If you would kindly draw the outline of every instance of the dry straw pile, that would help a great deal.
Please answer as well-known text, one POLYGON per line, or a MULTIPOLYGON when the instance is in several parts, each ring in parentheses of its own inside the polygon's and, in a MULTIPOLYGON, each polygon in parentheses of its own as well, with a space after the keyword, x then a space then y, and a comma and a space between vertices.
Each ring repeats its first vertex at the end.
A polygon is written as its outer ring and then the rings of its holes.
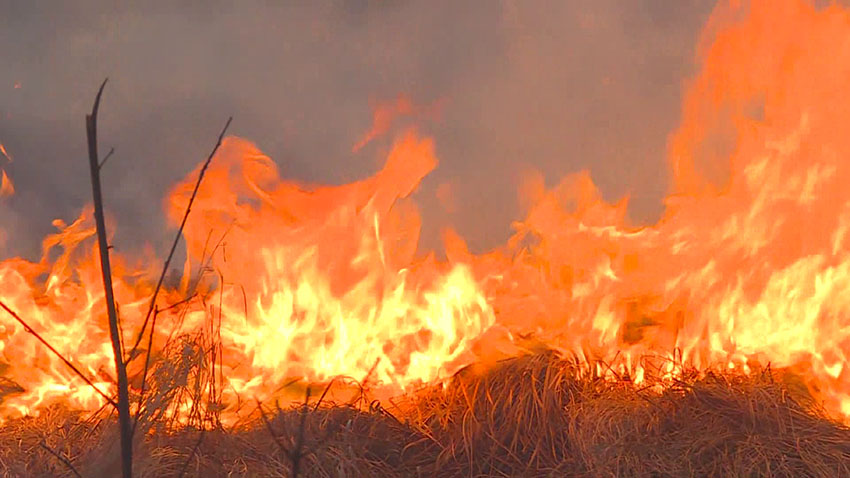
MULTIPOLYGON (((484 373, 461 372, 445 387, 434 387, 389 403, 334 404, 313 399, 309 406, 296 406, 283 410, 266 405, 254 421, 231 428, 214 426, 202 432, 196 427, 166 423, 154 412, 136 437, 134 475, 140 477, 288 477, 294 474, 304 477, 622 477, 850 477, 850 429, 827 418, 785 375, 767 370, 746 376, 722 374, 692 374, 659 393, 635 387, 631 382, 605 380, 577 372, 576 362, 545 353, 511 359, 484 373)), ((35 418, 21 419, 0 427, 0 477, 119 477, 118 431, 113 417, 92 417, 61 410, 49 410, 35 418)), ((180 400, 179 386, 171 382, 170 400, 180 400)), ((159 407, 167 407, 161 391, 156 393, 159 407)))

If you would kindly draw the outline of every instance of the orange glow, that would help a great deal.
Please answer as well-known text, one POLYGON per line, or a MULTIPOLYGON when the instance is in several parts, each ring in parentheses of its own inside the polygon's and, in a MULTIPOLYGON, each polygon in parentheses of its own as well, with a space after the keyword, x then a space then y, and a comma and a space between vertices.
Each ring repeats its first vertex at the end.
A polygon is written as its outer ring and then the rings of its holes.
POLYGON ((376 105, 373 112, 373 124, 369 131, 352 147, 352 152, 356 152, 361 149, 373 140, 387 132, 396 118, 403 115, 409 115, 413 113, 414 107, 410 100, 406 97, 400 96, 393 102, 383 102, 376 105))
POLYGON ((11 157, 8 153, 5 147, 1 142, 0 144, 0 154, 1 154, 10 162, 12 162, 12 158, 11 157))
POLYGON ((2 172, 2 178, 0 178, 0 197, 5 196, 10 196, 14 194, 14 186, 11 180, 8 176, 4 169, 2 172))
MULTIPOLYGON (((668 155, 672 181, 664 215, 656 225, 638 228, 628 224, 626 199, 607 204, 587 172, 576 172, 549 189, 539 174, 530 173, 519 192, 525 214, 508 243, 484 254, 470 253, 463 238, 450 229, 444 233, 446 260, 417 248, 421 217, 409 196, 437 165, 433 142, 409 130, 397 138, 380 172, 347 185, 309 188, 281 178, 273 161, 246 139, 227 138, 210 166, 184 231, 187 255, 182 282, 168 286, 158 299, 159 313, 154 346, 159 352, 171 335, 213 338, 221 344, 222 396, 230 416, 237 416, 237 401, 275 398, 292 379, 323 382, 337 376, 366 379, 388 393, 401 393, 440 380, 477 361, 490 361, 542 346, 589 358, 588 371, 607 373, 594 359, 613 361, 639 384, 653 356, 661 359, 660 375, 675 378, 678 364, 748 371, 764 366, 794 369, 834 416, 850 418, 850 187, 849 108, 841 103, 850 75, 850 13, 836 4, 820 10, 800 0, 755 0, 719 4, 707 25, 700 51, 702 70, 685 88, 680 126, 670 138, 668 155), (193 298, 180 308, 168 308, 187 297, 193 298)), ((91 214, 88 207, 73 224, 56 223, 59 231, 45 239, 41 262, 12 258, 0 262, 0 298, 105 390, 112 390, 111 357, 91 214)), ((58 402, 89 410, 103 401, 18 325, 0 314, 0 374, 20 389, 0 397, 0 418, 29 413, 58 402)), ((128 344, 142 323, 159 264, 150 257, 131 259, 114 252, 116 291, 128 344)), ((179 224, 200 167, 175 186, 164 202, 171 225, 179 224)), ((355 150, 388 131, 394 115, 410 112, 410 103, 402 99, 382 112, 355 150)), ((437 193, 449 204, 451 189, 437 193)))
MULTIPOLYGON (((420 221, 414 205, 406 199, 422 177, 436 166, 432 143, 409 133, 397 141, 383 169, 370 179, 343 186, 307 190, 278 178, 274 163, 247 141, 228 138, 209 170, 186 228, 187 249, 193 263, 203 259, 208 237, 227 231, 221 253, 212 255, 212 266, 229 285, 220 290, 222 307, 222 338, 228 345, 225 355, 246 357, 245 382, 234 385, 237 391, 251 395, 272 390, 290 376, 322 381, 341 374, 359 379, 369 376, 378 382, 402 388, 450 374, 470 361, 467 345, 494 322, 493 313, 466 265, 439 264, 431 258, 415 258, 420 221)), ((191 175, 173 191, 167 206, 171 220, 179 220, 194 182, 191 175)))

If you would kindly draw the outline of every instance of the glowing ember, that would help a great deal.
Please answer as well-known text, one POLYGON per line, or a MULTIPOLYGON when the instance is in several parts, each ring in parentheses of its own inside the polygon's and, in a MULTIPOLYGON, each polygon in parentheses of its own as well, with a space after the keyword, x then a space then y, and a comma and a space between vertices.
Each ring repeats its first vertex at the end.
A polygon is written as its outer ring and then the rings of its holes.
MULTIPOLYGON (((755 0, 748 5, 722 5, 715 10, 705 34, 702 71, 685 92, 682 124, 669 141, 672 187, 664 216, 654 227, 632 228, 626 220, 627 202, 605 203, 587 173, 573 174, 548 191, 539 177, 530 177, 522 191, 530 210, 507 245, 482 255, 471 254, 457 233, 446 231, 446 261, 416 251, 421 219, 408 196, 437 164, 431 141, 409 131, 397 140, 382 170, 368 179, 337 187, 306 188, 280 178, 272 161, 246 140, 228 138, 209 169, 185 230, 188 257, 183 280, 160 295, 155 349, 159 350, 174 335, 215 336, 221 347, 218 366, 225 383, 220 393, 232 414, 237 400, 273 398, 289 380, 324 381, 339 375, 368 380, 395 394, 446 377, 478 359, 493 360, 535 343, 594 359, 618 359, 638 383, 644 375, 647 354, 681 360, 703 368, 717 366, 747 370, 760 364, 794 369, 834 414, 850 418, 850 256, 847 249, 850 226, 850 138, 845 131, 850 112, 840 101, 850 76, 849 13, 836 5, 819 10, 800 1, 755 0), (718 164, 729 165, 728 178, 712 181, 718 164)), ((77 221, 44 240, 44 257, 38 264, 15 258, 0 262, 0 298, 105 390, 112 390, 110 349, 89 209, 77 221)), ((0 326, 0 416, 7 417, 59 402, 89 410, 103 401, 15 322, 2 318, 0 326)), ((157 265, 155 260, 136 261, 147 269, 131 268, 132 261, 114 254, 117 298, 128 345, 132 344, 144 318, 157 265)), ((413 106, 402 99, 379 109, 373 127, 355 149, 386 131, 395 114, 409 114, 413 106)), ((198 170, 176 186, 165 203, 170 221, 179 223, 198 170)), ((449 203, 449 186, 439 193, 449 203)))

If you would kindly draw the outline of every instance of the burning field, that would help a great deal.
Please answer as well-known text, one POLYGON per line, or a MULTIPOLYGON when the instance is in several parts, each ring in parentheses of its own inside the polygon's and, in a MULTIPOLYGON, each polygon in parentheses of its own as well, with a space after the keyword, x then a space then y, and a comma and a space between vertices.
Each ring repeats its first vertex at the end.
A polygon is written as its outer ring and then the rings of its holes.
MULTIPOLYGON (((606 203, 588 173, 575 173, 548 187, 541 175, 528 175, 519 194, 527 208, 508 243, 482 254, 471 252, 459 232, 444 230, 442 251, 424 251, 418 246, 421 219, 411 195, 438 163, 433 141, 411 128, 396 136, 380 170, 366 179, 338 186, 305 185, 281 177, 274 162, 249 140, 227 136, 212 157, 176 184, 163 202, 166 214, 186 245, 182 274, 164 274, 167 256, 152 251, 138 258, 111 251, 113 287, 133 421, 135 476, 471 476, 704 477, 727 476, 850 477, 850 107, 850 12, 837 5, 820 8, 798 0, 719 4, 702 33, 699 73, 687 83, 679 126, 669 139, 670 190, 662 218, 652 226, 634 226, 627 217, 627 199, 606 203), (722 182, 713 177, 718 168, 729 170, 722 182)), ((72 222, 54 221, 57 231, 43 240, 41 261, 5 258, 0 266, 0 476, 117 476, 121 468, 114 405, 119 391, 92 206, 72 222)), ((390 123, 416 109, 406 99, 377 108, 374 125, 355 148, 386 134, 390 123)), ((2 196, 14 195, 13 178, 2 172, 2 196)))

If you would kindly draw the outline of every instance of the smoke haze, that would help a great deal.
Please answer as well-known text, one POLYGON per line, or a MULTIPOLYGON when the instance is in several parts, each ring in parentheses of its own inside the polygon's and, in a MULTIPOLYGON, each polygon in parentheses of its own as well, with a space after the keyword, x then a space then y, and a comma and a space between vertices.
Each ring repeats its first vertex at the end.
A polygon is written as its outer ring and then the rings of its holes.
POLYGON ((664 147, 678 120, 682 86, 696 68, 695 51, 699 33, 713 6, 713 1, 602 0, 513 2, 391 1, 284 2, 241 1, 127 2, 0 1, 0 140, 15 160, 6 168, 16 185, 16 196, 0 200, 0 221, 8 236, 1 255, 36 254, 53 218, 73 220, 90 200, 84 121, 100 81, 109 76, 98 125, 101 151, 117 150, 104 172, 106 203, 118 230, 115 247, 127 250, 149 241, 160 251, 169 236, 162 213, 162 199, 169 187, 206 157, 227 117, 235 116, 230 133, 250 139, 279 164, 283 176, 307 182, 344 183, 372 174, 382 163, 391 135, 352 153, 352 146, 370 129, 373 105, 403 95, 434 113, 419 121, 423 133, 433 136, 441 163, 417 193, 424 217, 423 247, 438 247, 439 228, 452 224, 477 251, 499 244, 510 234, 510 222, 521 217, 516 191, 523 172, 537 168, 552 184, 566 174, 587 168, 608 200, 631 194, 630 214, 636 223, 656 220, 669 182, 664 147), (455 207, 447 212, 437 199, 437 191, 450 191, 455 207))

